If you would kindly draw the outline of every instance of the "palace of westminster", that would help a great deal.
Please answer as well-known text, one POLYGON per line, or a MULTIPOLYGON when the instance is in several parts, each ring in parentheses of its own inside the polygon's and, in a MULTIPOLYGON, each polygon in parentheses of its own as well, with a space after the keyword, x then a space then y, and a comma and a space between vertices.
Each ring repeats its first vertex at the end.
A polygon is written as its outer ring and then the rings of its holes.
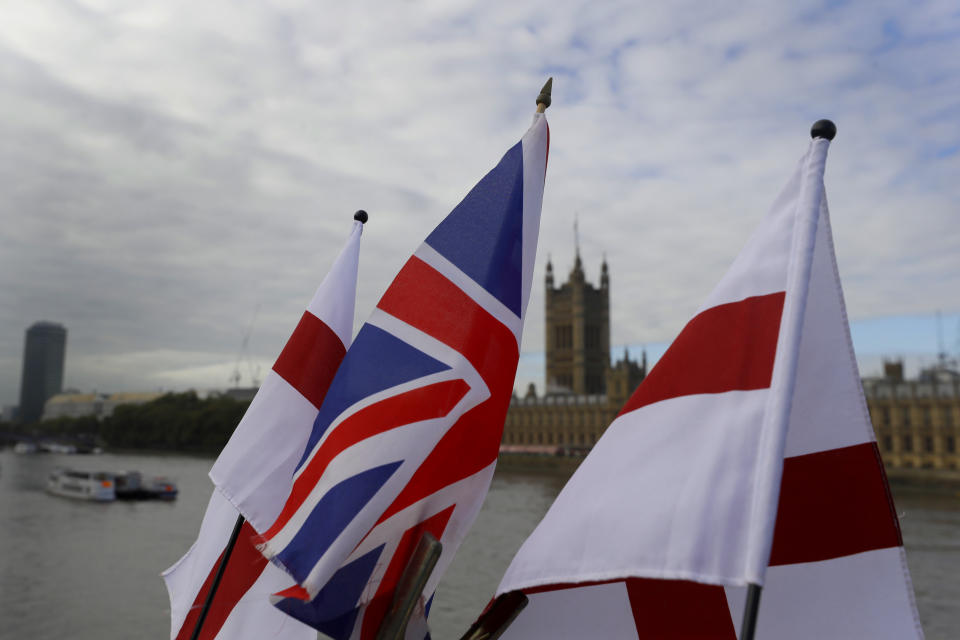
MULTIPOLYGON (((606 260, 602 262, 599 288, 587 282, 578 249, 573 267, 566 282, 555 287, 552 263, 547 263, 545 281, 545 311, 546 393, 541 397, 531 383, 523 397, 513 396, 505 423, 502 452, 583 453, 596 442, 647 373, 646 353, 638 363, 625 352, 622 360, 610 362, 610 279, 606 260)), ((883 377, 863 378, 864 390, 881 455, 888 468, 960 469, 960 375, 942 359, 940 365, 923 370, 916 380, 904 380, 902 362, 885 362, 883 377)))

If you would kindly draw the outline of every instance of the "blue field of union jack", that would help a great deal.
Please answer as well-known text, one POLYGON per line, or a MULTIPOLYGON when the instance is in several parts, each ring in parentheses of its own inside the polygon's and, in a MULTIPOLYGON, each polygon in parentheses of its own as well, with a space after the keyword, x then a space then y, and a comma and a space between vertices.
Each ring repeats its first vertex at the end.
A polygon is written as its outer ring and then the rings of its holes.
POLYGON ((419 618, 408 628, 408 637, 425 637, 425 618, 435 586, 477 514, 490 483, 515 378, 524 313, 529 296, 537 240, 549 135, 545 118, 541 114, 524 136, 427 238, 401 270, 349 348, 327 392, 294 478, 293 489, 278 519, 260 538, 262 552, 287 570, 301 586, 277 595, 277 607, 334 638, 373 638, 391 602, 395 585, 421 535, 427 530, 444 544, 443 554, 425 590, 419 618))

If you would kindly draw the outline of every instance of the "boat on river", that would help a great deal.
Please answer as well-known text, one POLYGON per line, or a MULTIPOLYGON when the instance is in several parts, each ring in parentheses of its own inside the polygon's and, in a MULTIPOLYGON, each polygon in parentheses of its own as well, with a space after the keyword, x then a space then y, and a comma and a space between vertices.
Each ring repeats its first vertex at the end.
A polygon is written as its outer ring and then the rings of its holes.
POLYGON ((108 502, 116 499, 114 475, 106 472, 71 470, 73 469, 56 469, 49 474, 47 481, 46 490, 53 495, 91 501, 108 502))
POLYGON ((119 473, 100 471, 85 471, 59 468, 50 473, 47 482, 47 491, 52 494, 65 497, 103 502, 117 500, 174 500, 178 494, 177 484, 166 477, 155 477, 144 479, 139 471, 127 471, 119 473))

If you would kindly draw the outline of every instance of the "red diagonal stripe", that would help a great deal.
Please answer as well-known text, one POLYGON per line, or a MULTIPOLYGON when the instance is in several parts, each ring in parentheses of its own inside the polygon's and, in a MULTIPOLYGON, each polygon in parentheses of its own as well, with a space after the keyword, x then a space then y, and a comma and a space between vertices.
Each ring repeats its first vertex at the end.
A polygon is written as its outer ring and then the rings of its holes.
MULTIPOLYGON (((220 630, 236 604, 256 581, 267 564, 267 559, 253 546, 253 539, 256 533, 249 523, 244 522, 205 620, 197 640, 212 640, 220 630)), ((187 640, 191 638, 198 619, 223 556, 222 552, 213 565, 177 635, 175 640, 187 640)))
POLYGON ((308 311, 304 311, 299 323, 273 366, 273 370, 319 409, 328 388, 345 354, 346 350, 338 335, 321 320, 308 311))
POLYGON ((374 596, 369 603, 363 618, 361 639, 371 640, 375 637, 392 602, 395 589, 422 535, 428 531, 439 541, 456 506, 451 506, 410 528, 403 534, 393 555, 374 596))
POLYGON ((879 453, 874 442, 793 457, 785 459, 770 562, 771 566, 824 560, 876 549, 902 546, 902 538, 879 453))
POLYGON ((409 260, 379 303, 380 308, 432 336, 464 355, 488 385, 492 397, 468 411, 452 426, 425 460, 392 505, 385 512, 379 522, 442 488, 476 473, 496 460, 504 422, 510 399, 519 355, 517 342, 512 332, 454 284, 420 259, 414 257, 409 260))
POLYGON ((621 415, 647 405, 667 399, 687 395, 768 388, 770 384, 785 293, 779 292, 710 308, 695 316, 684 328, 621 410, 621 415))
POLYGON ((307 498, 332 460, 348 447, 373 436, 401 426, 447 415, 470 389, 464 380, 457 379, 433 384, 390 397, 357 411, 332 430, 301 474, 296 479, 281 514, 263 537, 269 539, 282 529, 307 498))
POLYGON ((301 586, 296 584, 272 595, 276 597, 285 599, 288 598, 300 600, 308 603, 311 599, 308 592, 301 586))

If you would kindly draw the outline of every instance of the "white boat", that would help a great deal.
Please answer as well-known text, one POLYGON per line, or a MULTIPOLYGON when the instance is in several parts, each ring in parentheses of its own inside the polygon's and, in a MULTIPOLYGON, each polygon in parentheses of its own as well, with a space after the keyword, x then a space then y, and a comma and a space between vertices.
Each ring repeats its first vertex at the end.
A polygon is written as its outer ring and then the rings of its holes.
POLYGON ((35 453, 39 450, 36 444, 32 442, 21 441, 17 442, 13 449, 14 452, 20 454, 30 454, 35 453))
POLYGON ((73 445, 54 442, 44 442, 39 445, 40 451, 48 453, 65 454, 73 454, 77 453, 77 447, 73 445))
POLYGON ((49 474, 46 489, 51 494, 78 499, 104 502, 115 500, 116 496, 113 475, 105 472, 96 472, 65 469, 57 469, 49 474))

